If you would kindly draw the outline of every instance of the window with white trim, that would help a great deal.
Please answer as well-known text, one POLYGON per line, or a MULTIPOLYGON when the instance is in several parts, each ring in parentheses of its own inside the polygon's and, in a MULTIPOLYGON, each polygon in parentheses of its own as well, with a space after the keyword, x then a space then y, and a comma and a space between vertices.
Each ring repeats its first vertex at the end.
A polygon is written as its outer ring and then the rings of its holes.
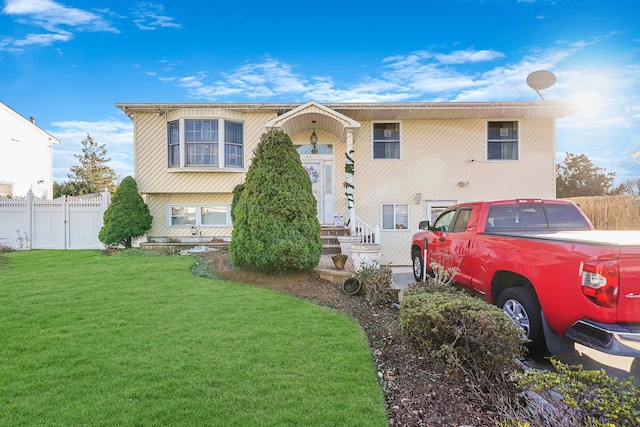
POLYGON ((185 120, 185 132, 186 166, 218 166, 218 120, 185 120))
POLYGON ((382 230, 408 230, 409 226, 409 203, 383 203, 381 206, 382 230))
POLYGON ((230 206, 216 205, 190 205, 186 206, 168 206, 168 224, 170 227, 193 226, 216 226, 225 227, 231 225, 230 212, 230 206))
POLYGON ((240 123, 225 121, 225 166, 236 166, 243 167, 243 125, 240 123))
POLYGON ((168 122, 168 163, 169 167, 180 167, 180 149, 179 126, 179 121, 168 122))
POLYGON ((400 131, 400 123, 396 122, 391 123, 373 123, 373 145, 372 149, 373 153, 373 159, 400 159, 400 150, 401 146, 400 131))
POLYGON ((244 164, 244 123, 222 119, 180 119, 167 123, 168 161, 168 167, 184 169, 195 168, 242 168, 244 164))
POLYGON ((487 160, 519 160, 518 122, 514 121, 506 122, 488 122, 487 155, 487 160))

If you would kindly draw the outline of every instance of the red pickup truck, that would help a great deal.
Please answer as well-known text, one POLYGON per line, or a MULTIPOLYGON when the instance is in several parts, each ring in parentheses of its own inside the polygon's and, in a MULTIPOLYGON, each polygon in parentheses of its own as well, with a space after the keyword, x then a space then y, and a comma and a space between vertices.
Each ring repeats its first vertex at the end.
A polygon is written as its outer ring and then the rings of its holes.
POLYGON ((572 202, 560 200, 522 199, 463 203, 452 206, 443 212, 432 225, 424 220, 412 240, 411 253, 414 276, 418 282, 433 272, 430 263, 439 262, 436 254, 446 254, 460 270, 454 281, 503 309, 507 315, 520 325, 529 340, 528 348, 533 354, 548 350, 557 354, 569 352, 577 342, 609 354, 640 357, 640 231, 597 231, 583 212, 572 202))

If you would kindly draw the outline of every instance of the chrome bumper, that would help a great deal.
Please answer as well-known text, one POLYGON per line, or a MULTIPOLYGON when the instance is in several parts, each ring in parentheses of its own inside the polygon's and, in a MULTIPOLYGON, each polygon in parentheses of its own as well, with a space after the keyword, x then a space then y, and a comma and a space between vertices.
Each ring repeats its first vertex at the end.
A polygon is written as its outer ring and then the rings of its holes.
POLYGON ((566 331, 565 336, 579 343, 605 353, 621 356, 640 357, 640 323, 616 324, 605 324, 589 320, 579 320, 566 331))

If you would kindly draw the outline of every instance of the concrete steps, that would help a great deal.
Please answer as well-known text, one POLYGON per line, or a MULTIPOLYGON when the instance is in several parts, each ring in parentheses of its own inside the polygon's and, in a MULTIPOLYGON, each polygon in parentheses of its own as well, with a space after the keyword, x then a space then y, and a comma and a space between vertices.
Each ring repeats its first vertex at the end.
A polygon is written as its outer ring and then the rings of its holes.
POLYGON ((326 226, 321 227, 321 239, 323 247, 322 255, 327 255, 338 254, 341 252, 339 243, 337 239, 340 236, 346 235, 348 233, 348 229, 344 227, 326 226))

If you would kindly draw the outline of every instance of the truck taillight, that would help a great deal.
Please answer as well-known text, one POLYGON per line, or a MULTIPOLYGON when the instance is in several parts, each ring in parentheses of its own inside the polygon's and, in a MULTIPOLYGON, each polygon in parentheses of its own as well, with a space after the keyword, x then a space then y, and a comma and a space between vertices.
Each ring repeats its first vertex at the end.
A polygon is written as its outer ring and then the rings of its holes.
POLYGON ((596 304, 603 307, 614 308, 617 306, 619 291, 619 268, 617 260, 604 260, 584 263, 582 271, 582 290, 583 294, 596 304))

